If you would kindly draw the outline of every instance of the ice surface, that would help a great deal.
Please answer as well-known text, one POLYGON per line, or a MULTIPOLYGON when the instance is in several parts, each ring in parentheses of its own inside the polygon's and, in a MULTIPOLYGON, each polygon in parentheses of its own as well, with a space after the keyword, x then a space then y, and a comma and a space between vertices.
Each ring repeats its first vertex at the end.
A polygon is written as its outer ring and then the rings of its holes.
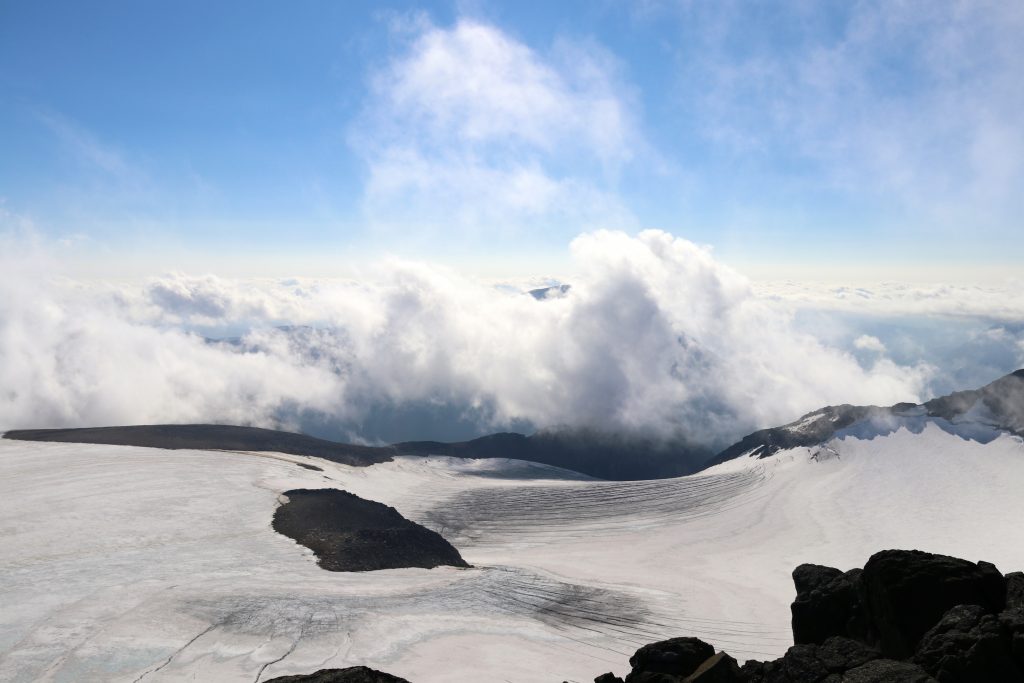
POLYGON ((0 441, 0 681, 258 680, 330 666, 364 664, 418 681, 588 681, 603 671, 625 672, 628 655, 642 643, 677 635, 699 635, 739 658, 779 656, 791 642, 788 622, 792 567, 810 561, 849 569, 880 548, 905 547, 993 561, 1004 571, 1024 568, 1019 519, 1024 518, 1024 443, 1006 434, 985 443, 964 440, 930 422, 861 439, 851 433, 827 443, 828 450, 797 448, 764 459, 738 458, 691 477, 645 482, 577 480, 523 463, 404 457, 367 468, 353 468, 302 456, 0 441), (444 534, 476 568, 335 573, 319 569, 311 552, 271 530, 270 521, 280 493, 288 489, 334 486, 395 506, 404 515, 444 534), (316 463, 324 472, 303 469, 298 462, 316 463))

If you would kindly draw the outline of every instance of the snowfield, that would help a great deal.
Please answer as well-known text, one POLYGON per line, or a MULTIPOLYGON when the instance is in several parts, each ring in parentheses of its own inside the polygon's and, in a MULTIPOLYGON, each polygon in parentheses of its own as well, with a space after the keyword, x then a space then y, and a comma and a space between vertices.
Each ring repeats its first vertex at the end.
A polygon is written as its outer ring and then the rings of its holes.
POLYGON ((982 444, 927 423, 867 438, 848 433, 822 447, 787 449, 765 459, 740 457, 694 476, 654 481, 604 482, 517 461, 406 457, 362 469, 301 456, 225 451, 172 451, 132 447, 0 441, 0 681, 258 681, 281 675, 362 663, 419 682, 444 681, 589 681, 606 670, 624 674, 629 655, 643 643, 678 635, 698 635, 739 659, 779 657, 791 643, 788 606, 794 594, 789 572, 802 561, 851 568, 882 548, 912 548, 993 562, 1004 572, 1024 568, 1024 442, 1005 433, 982 444), (475 568, 334 573, 319 569, 312 552, 270 529, 271 518, 282 490, 333 486, 394 506, 405 516, 442 533, 475 568))

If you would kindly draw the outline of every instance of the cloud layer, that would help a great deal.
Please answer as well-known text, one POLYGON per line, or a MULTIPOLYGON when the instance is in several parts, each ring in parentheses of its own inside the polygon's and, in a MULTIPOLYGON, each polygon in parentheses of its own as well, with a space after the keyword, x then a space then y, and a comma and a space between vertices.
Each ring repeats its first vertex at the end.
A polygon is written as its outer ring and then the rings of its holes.
POLYGON ((0 423, 4 428, 192 421, 297 426, 310 418, 350 438, 375 438, 362 428, 367 416, 419 406, 440 407, 484 431, 514 424, 636 430, 687 437, 705 443, 722 443, 755 427, 781 423, 827 403, 889 403, 920 398, 932 371, 925 365, 898 366, 878 351, 868 364, 795 328, 790 315, 756 297, 745 278, 716 262, 708 250, 662 232, 647 231, 635 236, 604 230, 579 236, 570 247, 578 271, 566 296, 543 301, 423 263, 386 262, 370 269, 358 282, 238 281, 170 274, 141 286, 83 287, 80 283, 41 281, 38 261, 25 256, 23 245, 9 245, 0 285, 4 310, 0 319, 0 423), (243 330, 238 338, 213 343, 194 331, 224 334, 243 330))

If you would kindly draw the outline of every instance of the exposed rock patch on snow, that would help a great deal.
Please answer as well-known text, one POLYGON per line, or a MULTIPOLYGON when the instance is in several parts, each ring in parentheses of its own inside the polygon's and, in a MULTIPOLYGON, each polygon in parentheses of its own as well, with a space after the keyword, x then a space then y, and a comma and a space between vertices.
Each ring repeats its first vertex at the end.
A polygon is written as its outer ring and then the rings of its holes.
POLYGON ((443 565, 461 567, 468 566, 453 546, 437 533, 404 518, 393 508, 337 489, 299 489, 284 492, 282 505, 275 511, 272 525, 274 530, 313 550, 321 567, 331 571, 367 571, 410 567, 431 568, 443 565))

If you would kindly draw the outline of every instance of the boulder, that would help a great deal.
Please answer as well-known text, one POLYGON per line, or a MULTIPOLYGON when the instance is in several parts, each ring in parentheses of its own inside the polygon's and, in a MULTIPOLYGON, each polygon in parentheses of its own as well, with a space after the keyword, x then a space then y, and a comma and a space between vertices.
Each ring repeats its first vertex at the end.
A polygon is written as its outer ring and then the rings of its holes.
POLYGON ((633 671, 625 678, 626 683, 655 683, 661 679, 655 676, 659 674, 682 678, 690 675, 703 663, 715 654, 714 648, 702 640, 691 637, 679 637, 646 645, 637 650, 629 661, 633 671))
POLYGON ((1011 654, 1019 670, 1024 671, 1024 607, 1014 607, 1005 610, 998 616, 1000 624, 1006 637, 1011 654))
POLYGON ((1005 577, 1007 589, 1006 602, 1006 607, 1024 607, 1024 572, 1017 571, 1007 574, 1005 577))
POLYGON ((746 683, 743 675, 735 659, 724 652, 719 652, 706 660, 690 675, 683 680, 684 683, 746 683))
POLYGON ((819 660, 830 673, 841 673, 860 666, 881 656, 878 651, 860 642, 844 637, 830 637, 817 651, 817 656, 819 660))
POLYGON ((863 610, 860 600, 859 584, 862 571, 857 568, 844 573, 833 568, 805 564, 798 567, 792 574, 797 590, 797 597, 791 605, 793 635, 795 644, 819 644, 833 636, 860 637, 864 636, 863 610))
POLYGON ((868 627, 868 642, 878 645, 884 656, 901 659, 913 656, 920 638, 952 607, 963 604, 975 604, 994 614, 1003 610, 1006 598, 1006 581, 994 566, 985 562, 973 563, 965 560, 913 550, 887 550, 875 554, 867 562, 859 579, 860 596, 868 627))
POLYGON ((805 563, 796 567, 792 573, 792 577, 799 596, 826 585, 843 574, 841 570, 827 566, 805 563))
POLYGON ((362 666, 356 666, 340 669, 323 669, 310 674, 284 676, 269 679, 264 683, 410 683, 405 679, 362 666))
POLYGON ((846 637, 831 637, 822 645, 807 644, 793 645, 782 658, 770 662, 746 661, 741 670, 743 680, 753 683, 840 683, 843 674, 848 671, 880 657, 879 651, 846 637))
POLYGON ((600 675, 594 679, 594 683, 623 683, 622 679, 611 672, 609 672, 600 675))
POLYGON ((935 679, 918 666, 912 663, 886 659, 877 659, 855 668, 843 674, 841 679, 842 683, 936 683, 935 679))
POLYGON ((921 639, 914 661, 941 682, 966 681, 1002 681, 1008 683, 1024 683, 1024 679, 1011 656, 1009 638, 1004 636, 1004 631, 997 616, 986 612, 982 607, 975 605, 961 605, 952 608, 921 639))
POLYGON ((742 676, 749 683, 762 683, 765 679, 768 669, 774 667, 775 662, 765 662, 757 660, 747 660, 740 668, 742 676))
MULTIPOLYGON (((781 660, 781 672, 785 678, 781 680, 815 683, 826 677, 830 673, 818 657, 818 646, 811 644, 798 644, 789 648, 781 660)), ((767 678, 768 682, 775 679, 767 678)))

